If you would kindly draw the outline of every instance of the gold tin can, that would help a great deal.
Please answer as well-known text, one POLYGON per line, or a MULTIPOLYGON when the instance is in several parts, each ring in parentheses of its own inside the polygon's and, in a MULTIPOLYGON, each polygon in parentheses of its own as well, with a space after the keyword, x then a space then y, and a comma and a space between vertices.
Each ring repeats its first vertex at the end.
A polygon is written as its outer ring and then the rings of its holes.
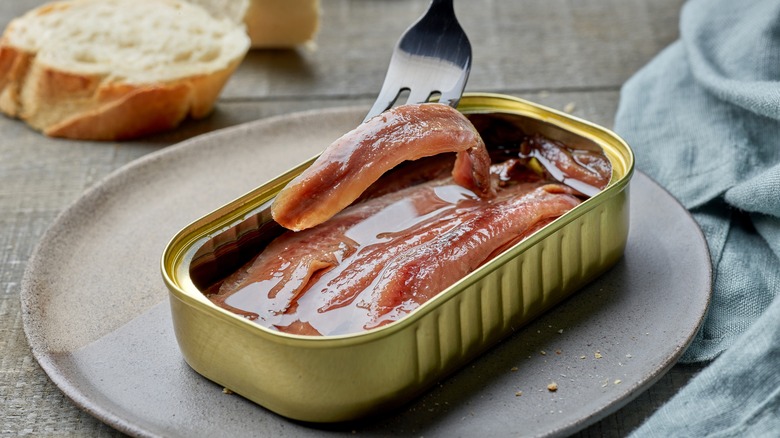
POLYGON ((310 422, 336 422, 350 420, 395 407, 410 400, 508 335, 547 310, 608 269, 622 256, 628 233, 628 188, 635 161, 628 145, 613 132, 575 117, 514 97, 473 92, 463 96, 458 109, 466 114, 489 113, 508 118, 526 133, 537 133, 574 147, 600 147, 611 162, 614 171, 608 187, 440 293, 401 320, 369 331, 341 336, 307 337, 273 331, 213 305, 195 285, 189 268, 194 259, 210 258, 243 240, 270 221, 267 206, 279 190, 313 161, 308 161, 187 226, 172 239, 162 257, 162 275, 169 289, 175 335, 186 362, 201 375, 285 417, 310 422))

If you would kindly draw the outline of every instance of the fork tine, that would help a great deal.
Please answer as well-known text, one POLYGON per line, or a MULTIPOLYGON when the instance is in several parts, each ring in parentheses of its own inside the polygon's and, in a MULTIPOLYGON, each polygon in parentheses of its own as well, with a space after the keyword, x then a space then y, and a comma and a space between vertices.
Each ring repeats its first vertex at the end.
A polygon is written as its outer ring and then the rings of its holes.
POLYGON ((441 96, 439 98, 439 102, 456 108, 462 95, 462 94, 470 72, 466 69, 459 79, 457 83, 449 90, 441 92, 441 96))
POLYGON ((383 85, 375 102, 363 121, 364 122, 376 115, 381 113, 390 108, 397 99, 403 89, 399 88, 399 84, 394 81, 398 74, 398 68, 399 62, 396 61, 397 55, 393 53, 383 85))
POLYGON ((379 96, 376 100, 366 116, 363 121, 364 122, 377 115, 385 111, 390 108, 397 99, 401 91, 397 89, 390 90, 386 90, 383 88, 379 96))
POLYGON ((412 88, 408 97, 406 101, 408 103, 420 103, 427 102, 432 94, 439 92, 436 90, 426 89, 419 87, 421 88, 412 88))

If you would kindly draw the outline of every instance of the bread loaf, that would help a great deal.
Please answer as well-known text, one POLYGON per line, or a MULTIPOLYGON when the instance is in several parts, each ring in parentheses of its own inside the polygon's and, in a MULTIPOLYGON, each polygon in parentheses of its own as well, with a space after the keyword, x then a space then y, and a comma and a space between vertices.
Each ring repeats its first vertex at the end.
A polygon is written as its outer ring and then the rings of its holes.
POLYGON ((72 0, 50 3, 33 10, 9 23, 0 41, 0 111, 12 117, 18 117, 49 136, 101 140, 128 139, 173 128, 186 117, 201 118, 208 114, 224 84, 246 54, 250 44, 244 28, 226 19, 216 19, 201 8, 178 0, 72 0))
POLYGON ((318 29, 319 23, 320 7, 319 0, 188 0, 205 8, 216 17, 227 18, 239 23, 243 22, 246 26, 253 48, 288 48, 304 44, 312 41, 318 29))

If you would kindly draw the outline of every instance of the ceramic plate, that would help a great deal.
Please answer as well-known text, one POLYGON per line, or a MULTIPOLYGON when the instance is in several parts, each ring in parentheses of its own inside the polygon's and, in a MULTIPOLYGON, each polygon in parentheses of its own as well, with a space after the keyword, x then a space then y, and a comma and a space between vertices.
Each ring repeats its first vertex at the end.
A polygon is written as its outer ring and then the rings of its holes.
POLYGON ((697 330, 709 302, 711 270, 705 242, 695 222, 672 197, 643 174, 637 173, 631 185, 631 228, 625 256, 613 269, 577 294, 402 409, 357 423, 323 426, 299 423, 282 418, 236 395, 224 394, 221 388, 193 372, 181 358, 173 333, 165 288, 160 275, 160 258, 167 241, 185 225, 315 154, 360 121, 362 110, 341 109, 301 113, 268 119, 204 135, 142 158, 115 172, 66 209, 45 234, 30 261, 21 290, 25 330, 34 355, 53 382, 79 406, 122 432, 145 436, 319 436, 326 434, 413 434, 421 436, 558 435, 572 433, 617 410, 657 380, 674 364, 697 330), (546 388, 554 381, 559 388, 553 393, 546 388))

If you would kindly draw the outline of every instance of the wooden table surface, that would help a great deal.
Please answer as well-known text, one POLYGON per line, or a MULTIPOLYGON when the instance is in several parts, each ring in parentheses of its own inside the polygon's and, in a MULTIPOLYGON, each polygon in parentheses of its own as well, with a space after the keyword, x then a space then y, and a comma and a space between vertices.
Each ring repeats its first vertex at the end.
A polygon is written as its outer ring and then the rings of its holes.
MULTIPOLYGON (((396 39, 426 8, 427 0, 323 0, 321 29, 314 49, 251 51, 222 93, 213 114, 203 121, 190 121, 174 131, 135 142, 108 143, 59 140, 45 137, 18 121, 0 116, 0 352, 0 435, 63 436, 107 436, 122 435, 79 409, 52 384, 31 355, 23 332, 19 296, 25 265, 41 235, 61 211, 109 173, 142 156, 198 134, 270 116, 308 109, 356 105, 369 106, 379 89, 396 39)), ((490 91, 520 96, 611 127, 618 103, 621 84, 676 38, 681 0, 459 0, 455 2, 458 16, 473 45, 474 60, 467 91, 490 91)), ((634 429, 697 372, 699 368, 677 365, 654 386, 616 413, 579 433, 583 436, 624 436, 634 429)), ((11 19, 44 2, 37 0, 0 1, 0 26, 4 27, 11 19)))

